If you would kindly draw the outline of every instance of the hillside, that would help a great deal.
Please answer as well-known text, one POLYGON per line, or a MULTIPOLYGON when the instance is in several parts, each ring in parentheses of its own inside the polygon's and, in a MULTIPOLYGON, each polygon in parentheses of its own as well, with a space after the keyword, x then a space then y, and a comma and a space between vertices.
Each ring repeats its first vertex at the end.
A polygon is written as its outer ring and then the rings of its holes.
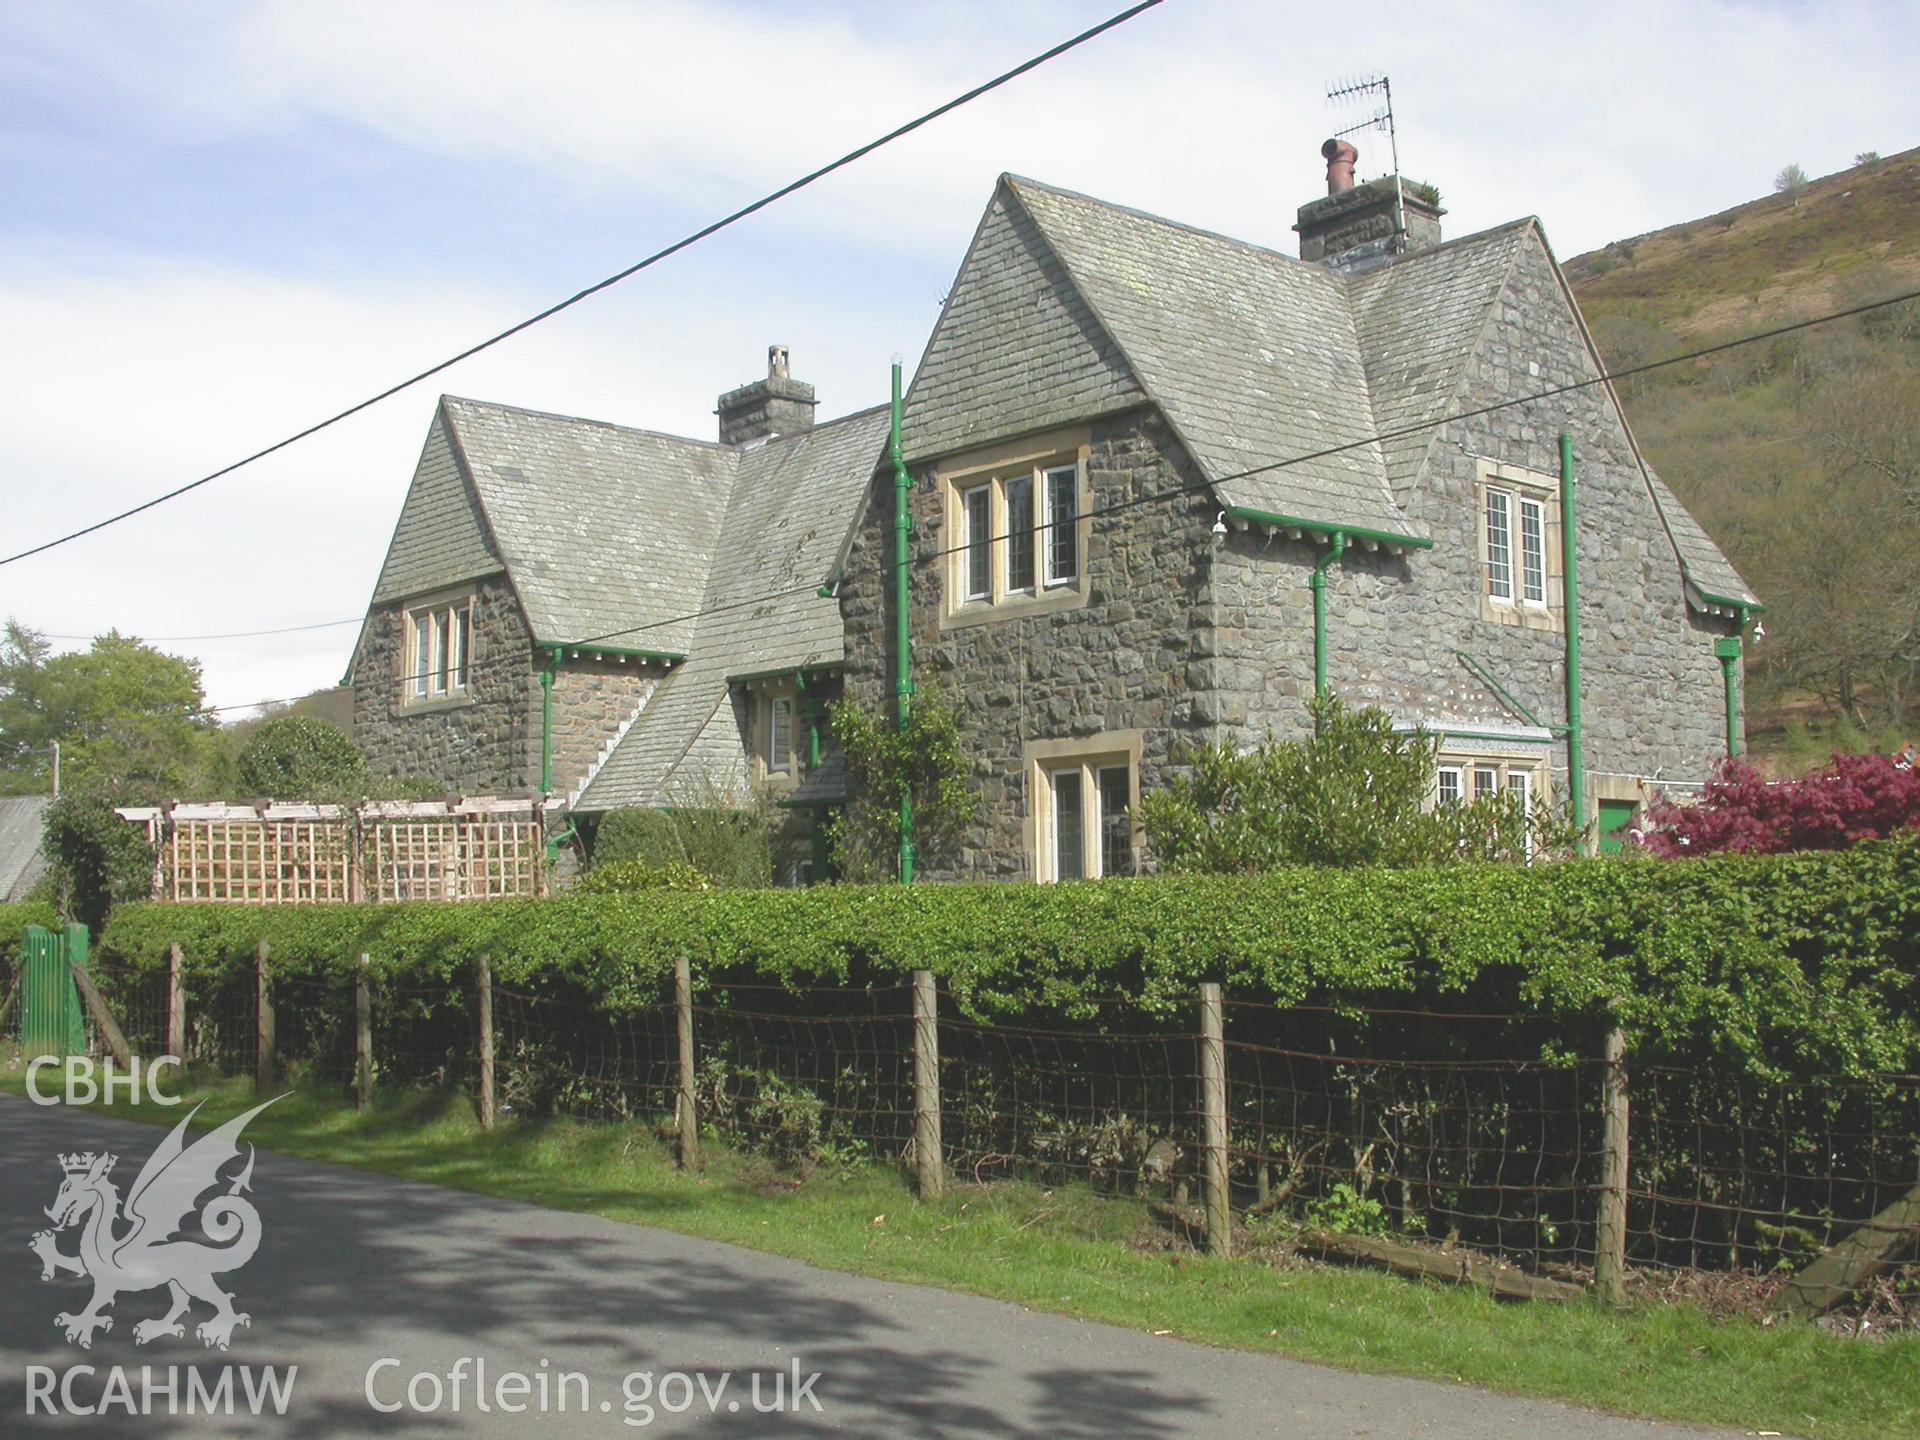
MULTIPOLYGON (((1826 740, 1885 746, 1911 733, 1920 717, 1920 305, 1911 302, 1623 381, 1621 398, 1648 459, 1716 538, 1768 606, 1765 638, 1752 650, 1749 728, 1757 749, 1792 769, 1819 757, 1826 740)), ((1566 262, 1567 272, 1610 369, 1628 367, 1920 287, 1920 148, 1809 182, 1797 199, 1777 193, 1714 215, 1621 241, 1566 262)))

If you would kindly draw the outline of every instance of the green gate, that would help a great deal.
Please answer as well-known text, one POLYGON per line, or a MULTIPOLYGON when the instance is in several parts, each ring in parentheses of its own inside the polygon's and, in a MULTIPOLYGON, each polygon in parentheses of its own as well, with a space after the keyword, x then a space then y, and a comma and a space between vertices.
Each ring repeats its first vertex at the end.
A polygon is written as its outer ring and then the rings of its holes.
POLYGON ((85 1054, 88 1048, 84 1010, 72 975, 72 966, 87 967, 88 933, 83 925, 73 924, 57 931, 30 925, 25 931, 20 986, 20 1039, 25 1056, 85 1054))

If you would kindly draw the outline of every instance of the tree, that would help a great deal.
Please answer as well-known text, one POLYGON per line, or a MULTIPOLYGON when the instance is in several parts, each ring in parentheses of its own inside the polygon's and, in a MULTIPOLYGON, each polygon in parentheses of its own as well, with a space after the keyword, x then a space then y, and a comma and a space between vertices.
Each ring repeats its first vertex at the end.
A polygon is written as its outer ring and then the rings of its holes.
POLYGON ((97 638, 88 651, 53 655, 44 638, 9 620, 0 643, 0 787, 11 794, 44 791, 50 779, 49 748, 53 741, 61 745, 63 787, 93 790, 131 803, 202 794, 218 788, 224 776, 216 724, 205 712, 198 662, 169 655, 116 631, 97 638))
POLYGON ((142 829, 116 815, 113 801, 98 793, 71 791, 64 793, 48 807, 43 826, 43 847, 48 857, 56 904, 64 915, 97 933, 112 905, 148 897, 156 858, 142 829))
POLYGON ((931 864, 951 857, 978 806, 966 782, 966 767, 953 711, 939 693, 929 690, 915 696, 904 731, 849 695, 830 706, 830 724, 846 755, 849 794, 846 809, 829 824, 829 840, 836 870, 849 881, 876 881, 897 877, 900 836, 899 803, 903 790, 912 796, 913 837, 918 855, 931 864))
POLYGON ((1412 865, 1470 859, 1524 859, 1529 853, 1570 848, 1574 835, 1551 819, 1544 804, 1529 818, 1511 794, 1443 806, 1433 805, 1438 740, 1424 733, 1395 730, 1391 717, 1379 708, 1352 709, 1333 698, 1316 704, 1316 733, 1305 741, 1267 742, 1243 753, 1228 745, 1206 746, 1195 753, 1190 771, 1142 800, 1141 816, 1153 854, 1165 870, 1211 873, 1260 871, 1284 865, 1412 865))
POLYGON ((1853 163, 1855 167, 1871 169, 1877 168, 1882 158, 1878 151, 1869 149, 1858 153, 1854 156, 1853 163))
POLYGON ((238 756, 234 775, 242 793, 289 800, 354 801, 365 795, 368 779, 367 764, 348 736, 336 726, 310 716, 289 714, 269 719, 255 731, 238 756))
POLYGON ((1796 780, 1770 782, 1754 767, 1736 759, 1724 761, 1695 804, 1662 803, 1650 810, 1640 843, 1655 856, 1684 857, 1727 852, 1769 853, 1838 849, 1920 827, 1920 772, 1911 756, 1835 755, 1823 769, 1796 780))
POLYGON ((1774 182, 1774 191, 1787 195, 1796 208, 1809 185, 1808 177, 1802 168, 1796 163, 1787 165, 1777 175, 1774 182))

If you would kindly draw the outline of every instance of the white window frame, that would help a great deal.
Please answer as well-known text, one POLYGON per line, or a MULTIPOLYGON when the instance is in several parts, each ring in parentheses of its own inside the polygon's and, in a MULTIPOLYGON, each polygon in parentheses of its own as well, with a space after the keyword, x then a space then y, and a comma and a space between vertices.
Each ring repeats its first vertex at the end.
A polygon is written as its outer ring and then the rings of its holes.
POLYGON ((1482 558, 1485 592, 1495 604, 1512 604, 1514 600, 1515 556, 1513 540, 1514 492, 1498 487, 1488 487, 1485 493, 1484 516, 1484 538, 1482 558), (1496 538, 1495 514, 1499 516, 1499 534, 1496 538))
POLYGON ((763 748, 761 757, 770 775, 792 775, 795 769, 794 717, 795 699, 791 693, 776 693, 765 696, 763 708, 763 748), (786 746, 779 745, 783 722, 785 729, 786 746))
MULTIPOLYGON (((1549 755, 1543 751, 1476 751, 1448 750, 1436 758, 1433 804, 1436 808, 1449 803, 1470 803, 1490 795, 1519 794, 1529 822, 1549 797, 1549 755), (1489 792, 1479 788, 1482 771, 1493 773, 1493 789, 1489 792)), ((1533 841, 1530 822, 1523 843, 1526 858, 1533 857, 1533 841)))
POLYGON ((450 597, 438 597, 406 607, 404 615, 401 686, 403 705, 419 705, 466 699, 470 691, 473 661, 472 649, 474 596, 470 592, 450 597))
POLYGON ((1481 459, 1476 461, 1477 480, 1474 494, 1480 612, 1482 619, 1521 628, 1556 632, 1564 629, 1564 587, 1561 572, 1561 529, 1557 476, 1481 459))
POLYGON ((1029 802, 1028 845, 1033 877, 1041 883, 1101 878, 1107 874, 1105 797, 1101 781, 1103 772, 1121 771, 1126 774, 1128 845, 1127 875, 1138 873, 1141 845, 1138 811, 1141 779, 1142 731, 1109 732, 1079 740, 1029 742, 1025 749, 1029 802), (1062 876, 1059 863, 1058 782, 1062 775, 1074 775, 1079 787, 1080 874, 1062 876))
POLYGON ((972 486, 961 492, 961 511, 964 521, 964 545, 961 570, 963 597, 968 602, 991 601, 994 593, 995 545, 996 486, 991 482, 972 486))
POLYGON ((1088 466, 1091 436, 1084 428, 1036 436, 956 458, 935 470, 944 502, 947 566, 941 613, 942 629, 1085 605, 1091 597, 1088 560, 1092 503, 1088 466), (1019 547, 1031 553, 1030 573, 1015 577, 1011 516, 1024 493, 1027 513, 1019 547), (977 495, 986 491, 987 587, 981 588, 974 568, 981 519, 977 495), (1071 499, 1070 545, 1057 543, 1061 534, 1053 522, 1055 506, 1071 499))
POLYGON ((1504 777, 1503 786, 1506 793, 1518 795, 1525 826, 1523 833, 1523 850, 1527 859, 1533 859, 1534 841, 1532 830, 1534 814, 1533 800, 1535 772, 1533 768, 1515 765, 1507 770, 1504 777))
POLYGON ((1049 588, 1078 583, 1083 561, 1079 519, 1081 507, 1079 503, 1081 467, 1073 463, 1042 468, 1036 477, 1035 494, 1044 497, 1044 514, 1036 517, 1036 546, 1041 559, 1044 584, 1049 588), (1061 568, 1059 563, 1060 528, 1056 519, 1056 497, 1064 491, 1071 510, 1066 539, 1071 548, 1071 569, 1061 568))
POLYGON ((1543 611, 1547 608, 1546 513, 1545 501, 1521 493, 1516 497, 1519 520, 1518 572, 1520 601, 1523 605, 1543 611))

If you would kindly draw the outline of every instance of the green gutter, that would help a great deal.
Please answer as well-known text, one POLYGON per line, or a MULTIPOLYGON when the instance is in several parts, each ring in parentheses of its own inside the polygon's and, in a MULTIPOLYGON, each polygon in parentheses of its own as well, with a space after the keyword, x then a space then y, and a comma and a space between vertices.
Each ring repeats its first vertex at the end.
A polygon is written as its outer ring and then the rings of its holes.
POLYGON ((541 641, 536 643, 536 648, 552 646, 557 656, 561 651, 572 650, 587 658, 623 658, 677 664, 685 660, 685 654, 669 652, 661 652, 591 643, 541 641))
MULTIPOLYGON (((897 359, 892 363, 889 456, 894 472, 896 505, 895 528, 895 604, 897 629, 896 682, 897 726, 903 732, 908 728, 913 684, 911 674, 909 609, 910 477, 903 460, 901 440, 902 420, 901 365, 897 359)), ((912 802, 909 784, 903 778, 900 797, 899 880, 903 885, 912 883, 915 855, 912 833, 912 802)))
POLYGON ((1709 604, 1731 609, 1739 613, 1743 628, 1751 615, 1764 613, 1767 607, 1754 601, 1732 599, 1707 592, 1696 587, 1701 599, 1709 604))
POLYGON ((1371 530, 1343 524, 1339 525, 1285 516, 1242 507, 1229 507, 1227 512, 1230 516, 1270 526, 1295 529, 1323 536, 1343 535, 1349 540, 1373 541, 1382 544, 1429 550, 1434 543, 1431 539, 1371 530))
POLYGON ((1580 667, 1580 639, 1576 542, 1577 534, 1572 436, 1564 432, 1559 436, 1561 521, 1563 561, 1566 707, 1566 729, 1569 775, 1569 807, 1575 826, 1586 826, 1585 790, 1580 667))
POLYGON ((1309 581, 1313 600, 1315 691, 1316 700, 1324 699, 1327 691, 1326 630, 1326 592, 1327 570, 1343 556, 1348 538, 1343 531, 1331 531, 1329 546, 1325 554, 1315 565, 1309 581))

